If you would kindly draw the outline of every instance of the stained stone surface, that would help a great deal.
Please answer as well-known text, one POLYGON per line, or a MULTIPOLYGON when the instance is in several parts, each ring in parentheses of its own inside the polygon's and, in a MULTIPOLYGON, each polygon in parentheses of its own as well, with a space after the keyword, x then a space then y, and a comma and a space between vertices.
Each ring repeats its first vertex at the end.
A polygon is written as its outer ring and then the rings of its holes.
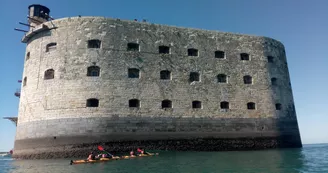
POLYGON ((175 27, 142 22, 128 21, 99 17, 74 17, 60 19, 44 23, 48 27, 53 29, 42 31, 29 38, 27 43, 26 54, 30 53, 29 58, 25 60, 23 76, 26 80, 26 86, 22 86, 15 146, 15 157, 30 158, 69 157, 78 156, 80 151, 86 151, 101 143, 123 152, 140 144, 151 149, 194 150, 216 151, 225 150, 245 150, 284 147, 302 147, 301 143, 295 110, 284 46, 279 42, 270 38, 196 29, 175 27), (87 68, 91 66, 100 66, 100 76, 96 77, 87 76, 87 68), (140 78, 128 78, 128 68, 136 68, 140 70, 140 78), (88 40, 98 39, 102 42, 100 48, 88 48, 88 40), (86 107, 86 99, 95 98, 99 100, 99 107, 86 107), (160 80, 161 70, 170 70, 171 80, 160 80), (189 82, 190 72, 199 72, 200 82, 189 82), (129 99, 140 99, 140 108, 129 108, 129 99), (127 51, 127 43, 139 43, 139 51, 127 51), (44 79, 44 72, 49 69, 55 70, 54 79, 44 79), (159 54, 158 46, 170 46, 170 54, 159 54), (162 100, 172 100, 172 108, 161 109, 162 100), (220 73, 227 75, 227 83, 218 83, 217 77, 220 73), (192 102, 196 100, 201 101, 202 109, 192 109, 192 102), (225 59, 214 58, 217 50, 225 52, 225 59), (187 56, 190 48, 198 49, 198 56, 187 56), (243 78, 246 74, 252 77, 252 84, 244 84, 243 78), (221 109, 219 104, 224 101, 229 102, 229 109, 221 109), (241 60, 240 53, 249 53, 249 61, 241 60), (255 103, 255 110, 246 109, 249 102, 255 103), (47 48, 48 43, 56 43, 56 47, 47 48), (276 104, 281 104, 281 110, 276 110, 276 104), (270 83, 272 78, 276 78, 275 84, 270 83), (268 56, 273 56, 272 62, 268 60, 268 56))

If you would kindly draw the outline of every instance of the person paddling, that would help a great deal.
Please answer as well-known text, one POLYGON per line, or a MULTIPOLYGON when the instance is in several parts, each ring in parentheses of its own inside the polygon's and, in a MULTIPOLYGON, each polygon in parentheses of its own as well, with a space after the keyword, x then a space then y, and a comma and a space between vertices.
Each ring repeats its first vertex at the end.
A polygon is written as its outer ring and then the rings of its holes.
POLYGON ((130 152, 130 157, 136 157, 136 155, 135 155, 133 150, 131 151, 130 152))
POLYGON ((87 159, 88 160, 95 160, 96 159, 94 153, 92 152, 91 151, 87 159))
POLYGON ((147 152, 144 151, 146 150, 138 148, 137 151, 142 155, 151 155, 147 152))
POLYGON ((104 152, 108 154, 103 154, 102 157, 104 158, 114 158, 115 156, 107 151, 106 152, 102 146, 98 146, 98 148, 99 150, 104 152), (105 156, 106 157, 104 157, 104 156, 105 156))
POLYGON ((108 151, 107 154, 103 154, 103 158, 113 158, 115 156, 110 153, 108 151))

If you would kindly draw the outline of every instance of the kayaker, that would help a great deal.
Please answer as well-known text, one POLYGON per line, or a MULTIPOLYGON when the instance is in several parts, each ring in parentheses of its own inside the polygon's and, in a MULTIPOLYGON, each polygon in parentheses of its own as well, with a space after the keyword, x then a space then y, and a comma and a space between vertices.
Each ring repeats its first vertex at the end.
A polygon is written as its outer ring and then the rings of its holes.
POLYGON ((131 157, 135 157, 133 149, 131 152, 130 150, 130 155, 131 157))
POLYGON ((138 148, 137 150, 139 154, 144 155, 144 154, 147 155, 149 154, 143 150, 145 149, 142 149, 138 148))
POLYGON ((112 158, 115 157, 111 154, 109 153, 105 154, 106 153, 102 154, 102 158, 112 158))
POLYGON ((145 155, 149 155, 149 153, 144 150, 146 149, 141 149, 139 148, 137 149, 140 154, 145 155))
POLYGON ((96 159, 94 153, 92 152, 91 151, 87 159, 88 160, 95 160, 96 159))
POLYGON ((142 150, 139 148, 137 148, 137 152, 139 154, 137 155, 142 154, 142 150))
POLYGON ((102 158, 102 154, 99 154, 95 156, 95 160, 96 158, 97 160, 101 158, 102 158))

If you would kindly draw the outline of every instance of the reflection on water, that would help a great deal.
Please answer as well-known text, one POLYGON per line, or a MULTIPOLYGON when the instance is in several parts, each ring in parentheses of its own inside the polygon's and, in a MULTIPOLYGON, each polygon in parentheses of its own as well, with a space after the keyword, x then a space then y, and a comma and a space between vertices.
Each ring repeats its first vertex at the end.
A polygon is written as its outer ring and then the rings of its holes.
POLYGON ((292 149, 272 150, 258 151, 212 152, 160 152, 160 156, 139 158, 128 160, 122 160, 91 164, 73 165, 69 165, 70 159, 44 160, 4 160, 0 158, 0 171, 19 173, 19 172, 30 173, 64 172, 67 173, 96 172, 107 172, 116 173, 131 172, 135 173, 142 172, 157 172, 155 173, 184 172, 188 173, 196 172, 198 173, 223 172, 233 173, 237 172, 250 173, 277 173, 284 172, 289 173, 304 172, 328 172, 328 145, 306 145, 301 149, 292 149))

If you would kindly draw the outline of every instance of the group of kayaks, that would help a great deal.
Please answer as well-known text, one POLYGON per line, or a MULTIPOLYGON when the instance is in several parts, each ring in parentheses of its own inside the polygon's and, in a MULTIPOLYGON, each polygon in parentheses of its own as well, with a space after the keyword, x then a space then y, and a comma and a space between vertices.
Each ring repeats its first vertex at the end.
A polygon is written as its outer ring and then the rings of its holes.
POLYGON ((137 156, 115 156, 111 158, 102 158, 95 160, 71 160, 70 162, 71 166, 73 164, 79 164, 92 163, 96 163, 110 161, 115 160, 130 159, 140 157, 155 156, 160 154, 158 153, 149 153, 147 154, 140 154, 137 156))

